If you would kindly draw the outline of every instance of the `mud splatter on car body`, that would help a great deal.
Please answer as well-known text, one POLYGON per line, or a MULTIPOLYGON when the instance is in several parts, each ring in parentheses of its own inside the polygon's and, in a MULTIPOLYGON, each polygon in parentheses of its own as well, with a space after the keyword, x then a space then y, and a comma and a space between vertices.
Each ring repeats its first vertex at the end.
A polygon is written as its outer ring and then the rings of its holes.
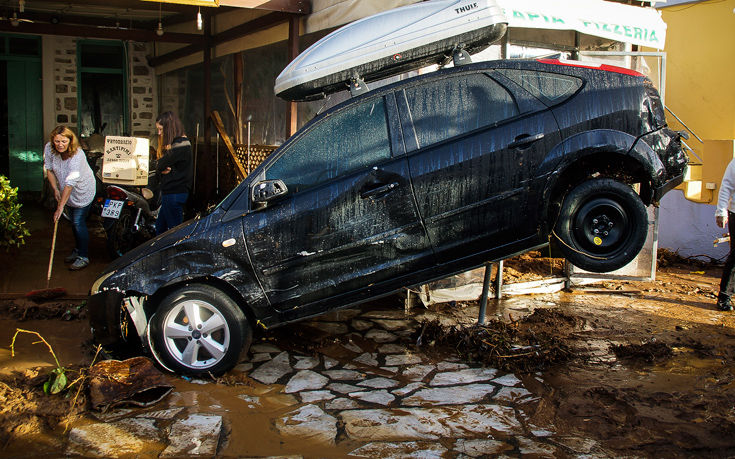
POLYGON ((252 326, 272 327, 385 295, 407 286, 423 283, 548 244, 552 234, 562 242, 560 247, 574 264, 598 272, 615 270, 634 258, 645 241, 646 205, 655 205, 664 193, 682 182, 687 160, 677 132, 668 129, 658 94, 645 76, 629 70, 605 66, 598 68, 549 60, 508 60, 471 64, 415 77, 357 96, 316 117, 279 148, 208 215, 174 229, 136 249, 109 266, 95 284, 89 301, 95 338, 102 343, 119 341, 121 313, 135 314, 154 356, 180 372, 221 372, 233 365, 240 350, 232 348, 232 342, 248 342, 252 326))

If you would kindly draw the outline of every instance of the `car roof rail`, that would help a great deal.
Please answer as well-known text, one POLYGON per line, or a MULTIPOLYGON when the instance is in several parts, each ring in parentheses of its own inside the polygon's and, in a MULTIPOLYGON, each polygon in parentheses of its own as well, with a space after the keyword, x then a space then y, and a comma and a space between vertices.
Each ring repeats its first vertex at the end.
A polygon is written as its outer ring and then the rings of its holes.
POLYGON ((353 75, 350 79, 348 84, 351 96, 352 97, 356 97, 360 95, 370 91, 369 87, 367 85, 362 78, 357 75, 353 75))

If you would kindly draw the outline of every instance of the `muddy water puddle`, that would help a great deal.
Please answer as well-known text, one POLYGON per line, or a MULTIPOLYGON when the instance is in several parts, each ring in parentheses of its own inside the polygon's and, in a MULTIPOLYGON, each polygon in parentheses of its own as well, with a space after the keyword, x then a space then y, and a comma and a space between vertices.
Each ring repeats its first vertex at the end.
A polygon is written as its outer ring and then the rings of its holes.
MULTIPOLYGON (((82 454, 89 457, 293 456, 312 457, 473 457, 501 455, 512 457, 618 457, 622 456, 723 457, 735 454, 735 365, 735 325, 730 318, 708 308, 708 297, 685 295, 635 294, 636 285, 631 294, 567 293, 514 297, 488 303, 488 319, 503 318, 510 330, 525 328, 521 321, 528 318, 535 327, 533 336, 547 331, 572 351, 567 360, 536 369, 504 370, 466 359, 469 353, 439 344, 416 346, 423 321, 470 325, 477 321, 477 303, 415 308, 407 314, 402 308, 386 304, 336 312, 313 321, 270 331, 256 339, 246 361, 216 380, 191 380, 169 374, 174 391, 154 407, 118 407, 105 414, 86 412, 66 429, 45 427, 13 438, 0 455, 49 456, 82 454), (625 358, 615 355, 614 346, 652 343, 663 343, 672 353, 649 361, 635 353, 625 358), (556 310, 563 316, 532 314, 539 309, 556 310)), ((85 321, 2 321, 0 339, 9 341, 16 326, 41 332, 54 347, 61 363, 89 363, 91 352, 82 343, 89 338, 85 321)), ((44 345, 31 344, 36 338, 27 336, 17 344, 15 362, 4 345, 0 352, 5 371, 53 362, 44 345)), ((509 343, 520 355, 536 351, 539 347, 509 343)), ((676 294, 687 291, 686 286, 678 285, 676 294)))
POLYGON ((61 365, 91 362, 90 347, 84 347, 84 343, 92 338, 88 324, 84 321, 38 320, 18 321, 10 319, 0 319, 0 372, 7 373, 37 366, 54 366, 54 359, 46 345, 39 341, 39 337, 33 334, 21 333, 17 335, 14 348, 15 356, 11 356, 10 344, 17 329, 22 329, 39 333, 48 343, 53 350, 61 365))

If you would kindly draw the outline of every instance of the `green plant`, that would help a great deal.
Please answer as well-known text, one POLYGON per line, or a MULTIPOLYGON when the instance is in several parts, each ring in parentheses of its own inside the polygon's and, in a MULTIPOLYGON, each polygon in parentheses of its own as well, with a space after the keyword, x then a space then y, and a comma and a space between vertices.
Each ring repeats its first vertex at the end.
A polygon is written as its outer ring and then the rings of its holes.
POLYGON ((49 375, 48 380, 44 383, 43 388, 44 393, 49 394, 57 394, 59 393, 69 386, 65 368, 61 366, 51 346, 38 332, 21 329, 17 329, 12 339, 10 348, 11 350, 11 357, 14 357, 14 349, 16 338, 19 333, 24 333, 36 335, 40 340, 33 343, 34 344, 41 342, 47 346, 56 364, 56 368, 53 369, 49 375))
POLYGON ((25 238, 31 234, 25 227, 25 222, 21 220, 20 209, 22 205, 17 202, 17 187, 14 188, 10 186, 10 181, 5 177, 0 174, 0 247, 4 247, 7 249, 14 245, 19 246, 25 243, 25 238))

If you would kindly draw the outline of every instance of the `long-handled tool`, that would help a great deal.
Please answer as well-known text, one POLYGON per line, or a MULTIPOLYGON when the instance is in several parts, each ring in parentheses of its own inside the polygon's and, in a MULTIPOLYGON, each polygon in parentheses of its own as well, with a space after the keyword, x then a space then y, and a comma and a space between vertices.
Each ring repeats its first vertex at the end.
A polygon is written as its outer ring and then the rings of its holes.
POLYGON ((35 301, 51 299, 66 295, 66 291, 63 287, 53 288, 49 289, 50 280, 52 273, 53 261, 58 224, 58 220, 55 220, 54 225, 51 248, 48 267, 47 276, 46 288, 42 290, 35 290, 28 292, 25 297, 35 301))

